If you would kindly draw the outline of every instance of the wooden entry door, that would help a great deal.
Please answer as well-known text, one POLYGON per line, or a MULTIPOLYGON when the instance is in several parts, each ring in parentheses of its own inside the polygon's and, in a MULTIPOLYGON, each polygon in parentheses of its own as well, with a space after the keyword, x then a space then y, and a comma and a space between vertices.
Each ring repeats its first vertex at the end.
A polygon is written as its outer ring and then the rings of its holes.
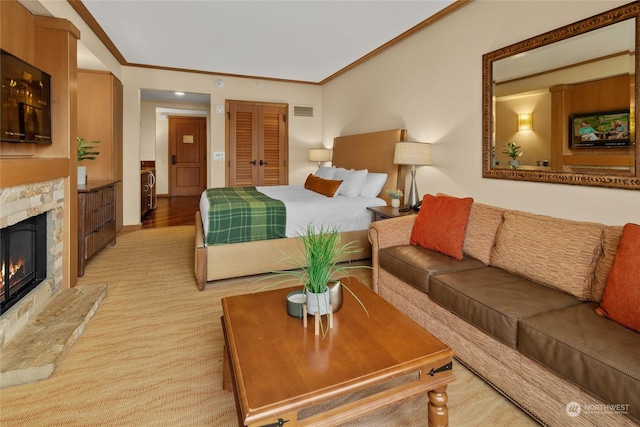
POLYGON ((169 184, 170 196, 198 196, 206 189, 206 168, 207 164, 206 153, 206 117, 191 117, 169 116, 169 184))
POLYGON ((226 133, 227 137, 226 143, 228 156, 227 184, 229 187, 288 185, 288 133, 286 119, 288 104, 281 104, 238 101, 227 101, 226 106, 228 116, 226 133))

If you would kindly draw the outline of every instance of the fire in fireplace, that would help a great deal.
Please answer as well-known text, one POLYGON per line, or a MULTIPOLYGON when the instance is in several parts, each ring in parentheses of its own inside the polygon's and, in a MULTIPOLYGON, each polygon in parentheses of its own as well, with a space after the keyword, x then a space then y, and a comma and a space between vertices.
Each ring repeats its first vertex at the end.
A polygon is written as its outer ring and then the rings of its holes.
POLYGON ((47 272, 47 251, 46 247, 47 243, 47 214, 43 213, 0 230, 0 313, 4 313, 13 305, 46 278, 47 272))

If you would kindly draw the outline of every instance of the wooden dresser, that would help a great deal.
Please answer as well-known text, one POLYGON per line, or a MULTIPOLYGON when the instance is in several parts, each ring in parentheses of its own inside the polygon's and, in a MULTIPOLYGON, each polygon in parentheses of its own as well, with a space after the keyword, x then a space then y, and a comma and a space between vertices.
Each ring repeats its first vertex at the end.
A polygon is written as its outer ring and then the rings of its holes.
POLYGON ((115 245, 116 241, 116 215, 117 193, 116 186, 119 181, 109 181, 88 182, 84 185, 78 185, 78 277, 83 276, 86 263, 89 258, 108 243, 115 245))

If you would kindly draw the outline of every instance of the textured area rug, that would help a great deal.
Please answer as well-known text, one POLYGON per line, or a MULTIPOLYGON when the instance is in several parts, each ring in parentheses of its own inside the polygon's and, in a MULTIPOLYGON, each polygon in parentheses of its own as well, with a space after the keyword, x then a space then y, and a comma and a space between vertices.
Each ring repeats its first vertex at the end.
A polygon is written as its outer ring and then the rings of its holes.
MULTIPOLYGON (((109 283, 107 297, 80 338, 50 378, 34 383, 4 389, 0 393, 0 426, 238 426, 232 394, 222 390, 223 339, 220 322, 221 310, 220 299, 225 296, 252 292, 264 286, 265 282, 255 283, 256 277, 236 279, 210 284, 201 293, 196 289, 193 253, 194 227, 184 226, 141 230, 119 236, 115 247, 108 246, 90 261, 79 284, 109 283)), ((453 364, 457 380, 448 387, 450 426, 524 426, 537 424, 524 413, 458 363, 453 364)), ((353 426, 426 426, 427 396, 416 398, 385 408, 347 424, 353 426)), ((357 275, 362 282, 370 284, 370 271, 362 270, 357 275)))

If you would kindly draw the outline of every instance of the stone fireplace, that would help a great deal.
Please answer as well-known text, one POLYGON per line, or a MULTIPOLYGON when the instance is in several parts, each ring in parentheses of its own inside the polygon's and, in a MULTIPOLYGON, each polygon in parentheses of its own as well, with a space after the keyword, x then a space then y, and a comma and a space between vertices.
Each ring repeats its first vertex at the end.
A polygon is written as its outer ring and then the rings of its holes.
POLYGON ((64 215, 63 209, 64 201, 64 178, 55 180, 33 183, 0 189, 0 229, 6 229, 30 218, 35 218, 42 214, 42 219, 46 224, 46 241, 43 258, 46 265, 41 270, 46 270, 46 276, 38 278, 39 283, 32 289, 4 311, 0 317, 0 348, 12 338, 33 316, 37 314, 53 295, 61 289, 62 283, 64 215))
POLYGON ((4 228, 0 228, 0 314, 5 312, 33 289, 46 278, 48 236, 47 235, 47 213, 45 212, 4 228))

